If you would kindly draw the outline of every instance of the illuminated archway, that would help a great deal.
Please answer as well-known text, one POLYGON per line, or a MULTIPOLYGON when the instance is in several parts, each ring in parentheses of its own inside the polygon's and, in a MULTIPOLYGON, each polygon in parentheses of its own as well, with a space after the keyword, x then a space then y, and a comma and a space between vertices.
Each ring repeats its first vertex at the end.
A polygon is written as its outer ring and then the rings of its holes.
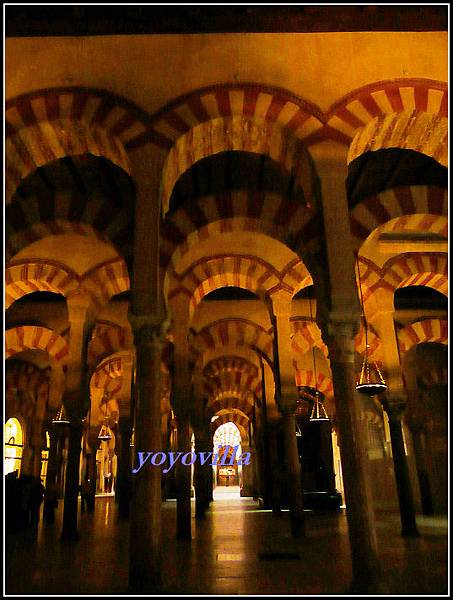
POLYGON ((218 463, 215 467, 215 478, 216 484, 222 488, 232 486, 240 486, 242 478, 242 470, 241 465, 237 464, 237 459, 241 454, 241 434, 237 426, 232 422, 227 422, 218 427, 213 436, 214 455, 218 455, 218 463))
POLYGON ((14 418, 9 418, 4 427, 4 438, 5 442, 4 455, 4 473, 7 475, 17 470, 19 476, 20 472, 23 448, 23 434, 22 427, 18 419, 14 418))

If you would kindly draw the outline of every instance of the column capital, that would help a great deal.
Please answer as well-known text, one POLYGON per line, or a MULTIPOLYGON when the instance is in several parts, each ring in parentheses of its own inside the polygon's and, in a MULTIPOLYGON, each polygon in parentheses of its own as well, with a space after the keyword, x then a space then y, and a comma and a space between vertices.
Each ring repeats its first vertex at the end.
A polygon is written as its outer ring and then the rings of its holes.
POLYGON ((152 346, 159 350, 162 346, 170 324, 169 316, 164 318, 160 315, 150 314, 140 314, 142 315, 129 314, 128 319, 131 324, 134 334, 134 339, 137 346, 152 346))
POLYGON ((404 392, 388 392, 383 395, 381 402, 384 409, 387 414, 390 421, 401 421, 402 417, 407 405, 407 398, 404 392))
POLYGON ((290 293, 286 290, 281 289, 269 296, 271 304, 273 314, 275 317, 282 316, 291 316, 291 307, 292 297, 290 293))
POLYGON ((355 337, 359 328, 359 317, 346 311, 344 312, 332 312, 328 320, 322 330, 322 336, 329 350, 329 357, 339 362, 355 363, 355 337))
POLYGON ((92 296, 80 289, 79 289, 67 296, 67 302, 69 317, 69 319, 72 324, 77 323, 84 323, 93 308, 94 310, 94 302, 92 296))

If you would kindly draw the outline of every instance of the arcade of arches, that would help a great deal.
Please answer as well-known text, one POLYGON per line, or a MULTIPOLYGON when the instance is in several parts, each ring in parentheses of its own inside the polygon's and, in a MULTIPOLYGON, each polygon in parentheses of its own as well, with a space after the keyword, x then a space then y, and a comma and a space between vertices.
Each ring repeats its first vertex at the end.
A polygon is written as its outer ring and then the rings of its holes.
MULTIPOLYGON (((399 515, 398 535, 417 536, 417 516, 447 513, 447 235, 447 32, 370 32, 347 33, 146 35, 7 38, 6 49, 5 471, 41 476, 63 504, 61 539, 76 540, 83 535, 77 504, 80 484, 90 479, 98 495, 115 494, 121 519, 128 519, 130 535, 129 589, 147 592, 160 589, 162 503, 176 498, 176 536, 191 543, 193 501, 197 519, 204 519, 213 506, 213 487, 232 484, 263 509, 289 510, 288 527, 295 539, 306 535, 305 506, 346 510, 353 580, 371 582, 379 571, 375 513, 389 510, 399 515), (209 452, 229 444, 251 453, 251 464, 216 472, 196 462, 192 469, 177 464, 168 474, 148 465, 132 476, 137 451, 209 452), (380 370, 388 388, 381 395, 363 396, 354 389, 365 354, 380 370), (309 421, 317 400, 329 420, 309 421), (62 405, 70 423, 65 426, 52 423, 62 405), (100 426, 108 425, 111 439, 99 440, 100 426)), ((43 518, 52 520, 53 508, 45 496, 43 518)))

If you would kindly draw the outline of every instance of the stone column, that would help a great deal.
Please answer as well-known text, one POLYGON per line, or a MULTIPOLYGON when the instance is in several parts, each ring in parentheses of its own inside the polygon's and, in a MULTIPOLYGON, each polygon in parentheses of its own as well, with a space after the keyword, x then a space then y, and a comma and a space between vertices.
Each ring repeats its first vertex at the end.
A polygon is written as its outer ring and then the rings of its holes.
POLYGON ((411 432, 415 457, 419 485, 422 507, 422 511, 424 515, 430 515, 434 514, 434 510, 430 480, 430 473, 432 470, 426 440, 428 434, 427 429, 424 424, 411 421, 409 427, 411 432))
POLYGON ((348 313, 342 316, 337 314, 333 316, 329 326, 330 334, 327 339, 336 405, 336 416, 344 485, 353 575, 353 589, 364 591, 371 590, 376 583, 379 569, 377 555, 377 546, 375 522, 362 426, 360 419, 360 397, 355 388, 356 382, 354 337, 358 323, 351 321, 348 313))
POLYGON ((251 460, 250 464, 246 465, 242 464, 242 488, 240 493, 241 497, 252 497, 254 488, 253 483, 253 467, 252 462, 254 458, 252 452, 252 447, 245 445, 241 446, 242 453, 246 452, 250 454, 251 460))
MULTIPOLYGON (((395 476, 399 501, 402 536, 418 536, 415 518, 415 508, 412 488, 404 446, 402 428, 402 415, 405 409, 407 396, 404 389, 393 310, 388 309, 379 311, 373 318, 373 323, 382 342, 382 352, 387 373, 388 392, 382 396, 382 404, 388 416, 395 476)), ((378 298, 383 306, 388 298, 378 298)))
POLYGON ((274 370, 276 389, 276 400, 282 414, 285 452, 286 474, 286 486, 288 493, 292 537, 300 537, 305 535, 305 523, 303 507, 302 475, 296 436, 296 418, 295 414, 298 394, 296 389, 291 347, 291 327, 290 323, 291 309, 291 296, 286 292, 279 291, 272 296, 272 303, 274 334, 274 370))
POLYGON ((97 452, 100 442, 98 438, 99 432, 99 428, 97 428, 88 432, 88 441, 89 453, 87 453, 85 479, 90 482, 90 499, 88 503, 87 510, 89 512, 93 512, 95 507, 95 499, 97 488, 97 452))
MULTIPOLYGON (((130 519, 129 588, 136 593, 149 593, 161 589, 161 467, 151 465, 147 463, 133 477, 132 501, 130 507, 130 519)), ((162 452, 160 401, 160 366, 162 346, 167 326, 161 319, 151 315, 129 316, 134 330, 137 370, 135 406, 135 428, 134 467, 136 467, 137 452, 162 452)))
MULTIPOLYGON (((189 364, 188 326, 189 322, 189 300, 187 296, 181 293, 172 298, 170 308, 173 326, 174 344, 174 370, 172 386, 172 403, 177 421, 177 438, 178 452, 186 453, 191 451, 190 420, 192 416, 192 375, 189 364)), ((191 540, 191 505, 190 501, 191 485, 191 467, 183 465, 180 459, 176 465, 177 491, 177 538, 191 540)))
POLYGON ((69 439, 65 486, 63 521, 61 537, 62 541, 77 541, 79 538, 77 521, 78 517, 79 475, 80 460, 82 433, 82 425, 81 420, 77 414, 68 411, 68 415, 71 421, 69 428, 69 439))
POLYGON ((284 434, 285 450, 286 474, 291 526, 291 530, 293 537, 301 537, 305 535, 305 522, 303 508, 303 501, 301 481, 301 470, 297 443, 296 434, 296 427, 295 408, 286 405, 282 410, 282 417, 284 434))
POLYGON ((282 500, 281 495, 281 481, 282 483, 281 473, 283 466, 280 459, 278 444, 278 430, 275 429, 269 432, 269 440, 271 461, 272 479, 272 509, 275 514, 280 514, 282 506, 281 505, 282 500))
POLYGON ((44 502, 43 517, 45 522, 49 523, 53 523, 55 518, 55 506, 58 495, 56 482, 58 465, 61 461, 57 455, 62 452, 61 441, 62 433, 58 426, 50 425, 48 432, 49 433, 50 443, 48 459, 46 482, 46 492, 44 502))
POLYGON ((67 541, 76 541, 79 537, 77 527, 79 484, 79 474, 82 430, 82 418, 86 414, 89 404, 89 388, 87 378, 86 355, 88 337, 92 316, 92 299, 86 294, 79 292, 67 298, 68 313, 70 325, 69 340, 69 353, 66 365, 65 388, 63 403, 70 421, 69 430, 69 439, 64 498, 63 526, 61 535, 61 539, 67 541))
POLYGON ((388 415, 395 475, 399 502, 402 531, 402 535, 408 537, 418 536, 415 515, 415 508, 406 454, 405 451, 402 426, 402 418, 406 405, 405 397, 400 392, 398 394, 387 392, 382 402, 384 409, 388 415))
POLYGON ((125 415, 121 415, 119 421, 119 430, 120 434, 118 475, 117 480, 117 486, 119 505, 119 516, 122 520, 128 518, 129 514, 132 484, 131 463, 131 450, 130 441, 132 433, 132 428, 131 419, 125 415))
MULTIPOLYGON (((183 464, 180 459, 176 466, 177 488, 177 539, 190 540, 191 536, 191 467, 183 464)), ((183 455, 191 452, 191 441, 189 416, 187 412, 181 409, 177 415, 177 437, 178 451, 183 455)))
POLYGON ((204 429, 200 427, 195 430, 195 446, 197 455, 197 459, 195 463, 195 517, 198 519, 204 517, 209 504, 209 469, 211 469, 211 460, 208 460, 203 466, 199 459, 199 453, 201 452, 208 453, 212 451, 208 447, 209 432, 204 431, 204 429))

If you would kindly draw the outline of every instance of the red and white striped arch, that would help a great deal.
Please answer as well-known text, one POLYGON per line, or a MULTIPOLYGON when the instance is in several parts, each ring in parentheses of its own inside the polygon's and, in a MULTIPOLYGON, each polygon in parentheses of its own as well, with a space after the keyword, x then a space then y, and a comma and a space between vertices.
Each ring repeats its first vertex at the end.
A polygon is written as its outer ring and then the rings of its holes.
MULTIPOLYGON (((112 243, 108 236, 109 234, 108 226, 105 233, 99 231, 89 224, 75 221, 68 221, 64 219, 57 219, 36 223, 27 228, 13 231, 8 234, 6 241, 6 263, 9 264, 10 259, 25 247, 35 242, 50 236, 69 233, 97 239, 108 244, 112 243)), ((35 214, 41 214, 42 206, 39 202, 38 198, 31 198, 27 197, 27 207, 31 210, 35 210, 35 214)), ((73 191, 74 198, 66 202, 64 196, 59 195, 55 199, 56 204, 55 209, 59 206, 69 206, 77 201, 77 193, 73 191)))
POLYGON ((447 345, 448 343, 448 321, 439 319, 426 319, 424 320, 413 323, 398 331, 398 340, 400 351, 403 353, 407 352, 412 346, 422 343, 427 342, 439 343, 447 345))
POLYGON ((68 87, 60 88, 43 89, 8 100, 6 104, 6 169, 7 179, 6 199, 10 201, 21 180, 37 168, 62 157, 89 153, 107 158, 130 174, 130 167, 125 147, 137 147, 151 140, 142 139, 150 124, 149 116, 137 107, 121 98, 106 91, 93 89, 68 87))
POLYGON ((30 261, 13 262, 5 271, 5 309, 9 308, 13 302, 28 294, 39 291, 52 292, 66 296, 77 289, 79 287, 80 279, 77 274, 63 265, 52 261, 36 260, 30 261))
POLYGON ((328 354, 328 350, 322 339, 320 330, 316 322, 302 317, 298 317, 296 318, 291 318, 291 323, 293 335, 292 342, 292 349, 299 354, 304 354, 310 351, 314 347, 319 347, 327 358, 328 354))
POLYGON ((387 148, 396 148, 413 150, 431 157, 445 167, 448 167, 448 118, 442 117, 414 110, 378 116, 357 132, 350 145, 347 160, 348 164, 366 152, 387 148))
POLYGON ((5 357, 9 358, 21 352, 29 350, 40 350, 47 353, 55 362, 63 364, 69 352, 68 344, 64 338, 53 330, 40 326, 27 325, 13 328, 5 331, 5 357))
POLYGON ((260 380, 254 375, 249 373, 243 372, 239 369, 233 371, 223 372, 212 377, 206 378, 205 383, 205 391, 212 396, 221 392, 233 392, 242 393, 251 392, 257 396, 261 393, 262 385, 260 380))
POLYGON ((88 364, 92 366, 97 364, 106 357, 117 352, 133 348, 133 337, 130 328, 121 326, 111 322, 100 321, 97 322, 93 331, 92 337, 88 345, 88 351, 87 356, 88 364))
POLYGON ((238 428, 241 434, 242 440, 248 439, 248 435, 249 419, 246 415, 240 414, 236 412, 230 412, 218 416, 211 424, 211 430, 213 434, 221 425, 231 422, 235 424, 238 428))
POLYGON ((190 297, 190 314, 192 315, 201 301, 207 294, 220 288, 232 286, 244 288, 256 294, 263 299, 266 294, 270 296, 277 291, 285 289, 292 295, 296 290, 311 284, 312 278, 302 261, 296 257, 290 261, 279 271, 267 261, 252 255, 234 254, 236 255, 226 254, 201 258, 191 265, 179 276, 173 272, 174 285, 168 291, 169 302, 175 296, 183 293, 190 297))
POLYGON ((238 394, 235 396, 226 394, 225 396, 221 396, 208 402, 205 412, 207 417, 212 417, 221 410, 226 409, 235 409, 239 410, 249 417, 252 415, 253 409, 253 405, 242 395, 238 394))
POLYGON ((375 361, 379 361, 382 360, 382 343, 380 339, 373 330, 369 323, 367 329, 367 333, 365 336, 365 330, 362 322, 359 331, 355 338, 355 351, 362 356, 364 356, 366 348, 366 341, 368 341, 368 349, 367 356, 375 361))
POLYGON ((50 373, 50 368, 44 369, 40 369, 35 365, 29 362, 21 361, 10 361, 6 363, 5 376, 5 386, 6 390, 24 390, 36 394, 41 385, 49 385, 50 373))
MULTIPOLYGON (((382 288, 393 294, 396 289, 413 285, 424 285, 435 289, 444 295, 448 295, 448 258, 445 253, 405 253, 392 258, 381 269, 372 262, 362 257, 359 258, 359 265, 362 284, 362 292, 364 303, 373 295, 377 289, 382 288)), ((357 283, 359 288, 358 274, 357 283)))
POLYGON ((199 89, 174 101, 156 114, 153 120, 153 130, 163 138, 161 147, 171 147, 181 135, 185 134, 198 125, 202 123, 224 117, 239 116, 247 117, 260 121, 269 121, 289 130, 301 140, 321 126, 320 116, 321 112, 318 107, 307 101, 303 100, 280 88, 268 87, 252 83, 245 84, 223 84, 199 89))
POLYGON ((203 374, 208 378, 214 377, 222 374, 226 372, 235 372, 239 370, 243 373, 255 379, 259 378, 260 374, 257 366, 242 357, 236 356, 223 356, 215 359, 206 364, 203 370, 203 374))
POLYGON ((83 275, 82 282, 82 288, 93 297, 97 305, 103 305, 107 303, 112 296, 130 290, 130 280, 127 266, 123 258, 117 257, 98 265, 83 275))
POLYGON ((203 298, 212 291, 224 287, 240 287, 262 296, 272 287, 279 283, 279 274, 277 270, 264 260, 254 256, 236 255, 229 255, 216 255, 202 258, 188 268, 179 278, 178 288, 169 291, 169 300, 183 289, 185 293, 191 296, 190 305, 192 314, 203 298))
POLYGON ((161 184, 161 202, 164 217, 168 211, 170 199, 174 187, 181 175, 197 162, 213 154, 229 151, 243 151, 266 155, 278 163, 286 172, 295 174, 295 185, 302 187, 308 203, 314 205, 313 195, 315 184, 315 177, 311 160, 303 143, 290 131, 271 121, 256 121, 248 117, 233 115, 234 116, 220 117, 197 125, 188 132, 180 136, 171 148, 164 165, 161 184))
POLYGON ((295 383, 297 387, 307 386, 316 389, 327 397, 333 396, 333 386, 331 377, 322 373, 317 373, 315 378, 314 372, 310 370, 297 369, 295 372, 295 383))
POLYGON ((357 250, 365 239, 377 228, 387 223, 385 233, 396 232, 423 231, 437 233, 445 237, 448 235, 448 193, 446 189, 430 186, 398 186, 367 198, 355 206, 350 214, 351 230, 357 250))
POLYGON ((268 331, 263 327, 249 320, 240 318, 229 318, 216 321, 208 325, 200 330, 192 342, 191 347, 193 353, 197 354, 219 347, 232 345, 256 348, 269 357, 272 357, 273 351, 273 343, 271 335, 271 331, 268 331))
POLYGON ((221 194, 204 196, 193 200, 190 205, 179 209, 167 217, 161 227, 162 242, 160 252, 160 263, 164 269, 171 262, 174 267, 191 246, 225 231, 246 231, 262 233, 279 240, 296 252, 303 250, 308 251, 315 249, 319 246, 319 232, 312 222, 314 210, 310 207, 270 192, 245 189, 243 190, 232 190, 221 194))
POLYGON ((357 131, 363 128, 371 121, 377 117, 397 113, 417 111, 443 118, 448 116, 448 86, 445 82, 414 78, 410 79, 405 78, 395 80, 375 82, 353 91, 335 103, 322 118, 326 123, 324 128, 315 132, 310 138, 304 141, 309 144, 328 139, 333 139, 348 144, 354 137, 357 131))

